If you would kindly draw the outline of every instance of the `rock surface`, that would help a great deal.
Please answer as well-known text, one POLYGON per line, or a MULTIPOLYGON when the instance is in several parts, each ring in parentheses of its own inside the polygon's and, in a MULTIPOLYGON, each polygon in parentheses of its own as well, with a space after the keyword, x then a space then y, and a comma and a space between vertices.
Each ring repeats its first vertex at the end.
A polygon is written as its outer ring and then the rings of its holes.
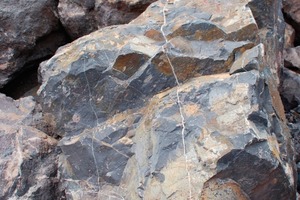
POLYGON ((2 0, 0 3, 0 44, 1 42, 0 51, 0 89, 10 80, 15 76, 15 72, 22 70, 24 70, 24 66, 30 67, 42 59, 48 58, 53 55, 57 48, 67 42, 67 37, 60 29, 59 20, 56 16, 57 8, 56 2, 52 0, 2 0))
POLYGON ((300 44, 300 2, 297 0, 283 0, 283 11, 286 13, 286 17, 288 21, 293 27, 296 31, 296 42, 299 46, 300 44))
POLYGON ((2 94, 0 94, 0 150, 0 175, 1 179, 0 184, 0 199, 56 199, 62 195, 58 188, 57 165, 57 149, 56 151, 57 140, 31 126, 35 120, 33 115, 36 103, 29 97, 15 101, 8 97, 2 94))
POLYGON ((299 46, 292 48, 288 48, 284 50, 283 55, 284 55, 285 67, 297 68, 300 69, 300 46, 299 46))
POLYGON ((59 0, 58 10, 61 22, 68 33, 73 39, 75 39, 88 34, 100 28, 111 25, 128 23, 142 13, 147 7, 151 3, 156 0, 90 0, 59 0))
POLYGON ((144 13, 128 25, 111 26, 95 32, 59 49, 54 57, 42 64, 40 70, 42 85, 38 91, 45 119, 52 127, 55 133, 63 137, 58 144, 62 150, 59 161, 59 167, 68 199, 244 199, 295 199, 295 167, 293 157, 293 150, 286 124, 285 114, 278 90, 283 45, 284 27, 280 1, 244 0, 183 0, 179 1, 159 1, 150 5, 144 13))
POLYGON ((285 32, 285 43, 284 47, 286 48, 290 48, 294 47, 295 35, 295 31, 292 26, 286 23, 285 32))

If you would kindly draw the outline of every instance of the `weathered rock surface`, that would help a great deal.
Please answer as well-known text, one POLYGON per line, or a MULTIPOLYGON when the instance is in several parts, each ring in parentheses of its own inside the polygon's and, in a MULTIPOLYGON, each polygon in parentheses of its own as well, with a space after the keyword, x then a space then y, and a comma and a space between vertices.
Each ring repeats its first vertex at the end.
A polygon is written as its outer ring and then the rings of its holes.
POLYGON ((277 141, 276 135, 284 134, 280 128, 280 120, 260 109, 262 100, 268 105, 272 105, 268 90, 260 91, 260 84, 265 84, 259 78, 259 73, 252 71, 232 76, 225 74, 200 77, 192 80, 179 87, 157 95, 149 102, 148 106, 138 111, 130 110, 117 114, 112 118, 92 129, 87 129, 80 134, 71 138, 66 136, 60 143, 65 156, 61 157, 63 173, 67 181, 67 194, 71 197, 77 199, 84 197, 104 199, 110 197, 129 199, 184 199, 190 195, 195 199, 212 199, 211 195, 215 193, 223 194, 229 189, 228 199, 241 196, 245 199, 284 199, 290 197, 293 187, 285 187, 283 183, 290 184, 294 177, 285 176, 293 171, 280 157, 280 145, 277 141), (88 183, 95 187, 88 190, 84 189, 88 183), (275 130, 270 124, 277 124, 279 129, 275 130), (75 182, 80 175, 82 182, 75 182), (178 105, 178 97, 181 103, 178 105), (87 184, 84 180, 89 180, 87 184))
POLYGON ((34 123, 35 120, 33 116, 35 106, 35 102, 29 97, 15 101, 0 93, 0 169, 0 175, 1 179, 0 184, 0 199, 55 199, 61 195, 58 188, 57 165, 57 149, 56 151, 57 140, 49 136, 30 125, 34 123))
POLYGON ((283 68, 282 71, 280 90, 281 95, 286 112, 287 119, 294 145, 295 151, 295 162, 297 163, 298 179, 298 184, 297 189, 299 193, 300 190, 300 178, 299 180, 300 174, 300 105, 299 107, 300 99, 300 95, 299 91, 300 83, 300 78, 299 73, 298 73, 287 68, 283 68))
POLYGON ((124 24, 129 22, 135 18, 143 12, 147 7, 151 3, 156 0, 90 0, 59 0, 58 8, 60 19, 63 25, 70 36, 75 39, 88 34, 102 27, 118 24, 124 24))
POLYGON ((29 66, 34 65, 35 62, 53 55, 58 47, 66 43, 67 37, 60 29, 59 20, 56 16, 57 8, 56 2, 52 0, 2 0, 0 3, 0 44, 1 42, 0 51, 0 89, 14 76, 14 73, 20 70, 25 66, 29 66))
POLYGON ((296 107, 300 104, 300 93, 299 89, 300 85, 300 78, 299 74, 286 68, 283 68, 282 71, 281 84, 280 89, 280 93, 282 97, 283 101, 287 111, 296 107))
POLYGON ((283 0, 283 11, 286 13, 286 17, 289 22, 294 28, 296 31, 296 43, 299 44, 300 40, 300 2, 297 0, 283 0))
POLYGON ((284 39, 285 37, 285 43, 284 48, 290 48, 294 47, 295 35, 295 31, 292 26, 286 23, 285 32, 284 39))
POLYGON ((289 67, 296 68, 300 69, 300 46, 299 46, 292 48, 288 48, 284 50, 283 55, 284 55, 285 67, 289 67))
POLYGON ((285 114, 278 90, 283 44, 284 29, 280 1, 244 0, 221 1, 193 0, 159 1, 150 5, 142 15, 127 25, 111 26, 95 32, 59 49, 55 56, 41 65, 40 72, 42 85, 38 91, 45 118, 51 125, 55 133, 63 137, 59 144, 62 151, 59 162, 60 170, 64 183, 67 199, 246 199, 295 199, 295 167, 293 157, 293 150, 286 124, 285 114))

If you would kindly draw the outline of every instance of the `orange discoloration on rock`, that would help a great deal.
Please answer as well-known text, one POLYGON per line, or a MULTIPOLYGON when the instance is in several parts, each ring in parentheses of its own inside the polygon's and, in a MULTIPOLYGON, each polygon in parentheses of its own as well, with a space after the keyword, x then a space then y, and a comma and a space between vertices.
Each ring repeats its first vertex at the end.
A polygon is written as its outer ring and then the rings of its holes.
POLYGON ((121 55, 117 58, 113 68, 114 69, 125 74, 130 77, 131 76, 148 60, 148 58, 145 54, 129 53, 131 54, 121 55))
POLYGON ((197 113, 199 113, 199 109, 198 105, 194 104, 186 104, 188 105, 183 105, 183 107, 184 111, 187 116, 192 116, 197 113))
POLYGON ((155 60, 154 63, 156 66, 159 72, 160 72, 168 76, 174 75, 173 74, 172 69, 169 62, 168 61, 167 57, 165 56, 167 55, 162 55, 158 58, 160 59, 155 60))
POLYGON ((151 30, 146 31, 144 35, 147 37, 156 41, 164 41, 164 38, 160 31, 153 29, 149 29, 151 30))
POLYGON ((204 200, 212 200, 210 199, 219 200, 227 199, 238 200, 248 200, 250 199, 246 193, 241 189, 240 185, 233 180, 229 179, 224 180, 218 179, 212 179, 207 182, 204 185, 201 195, 199 199, 204 200))

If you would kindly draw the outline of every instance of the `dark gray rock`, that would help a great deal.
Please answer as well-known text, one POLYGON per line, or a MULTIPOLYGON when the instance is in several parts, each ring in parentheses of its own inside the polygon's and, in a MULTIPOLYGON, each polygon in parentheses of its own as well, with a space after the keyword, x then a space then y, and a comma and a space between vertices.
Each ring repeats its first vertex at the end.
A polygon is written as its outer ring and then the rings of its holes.
POLYGON ((300 93, 299 89, 300 85, 300 78, 298 74, 298 73, 292 71, 286 68, 283 68, 282 71, 281 82, 280 91, 281 97, 282 95, 283 102, 286 108, 285 108, 287 111, 292 109, 298 106, 300 102, 300 93))
POLYGON ((53 55, 57 48, 67 42, 68 38, 61 29, 59 20, 57 17, 57 3, 52 0, 42 0, 38 1, 34 0, 15 0, 11 1, 5 0, 0 1, 0 44, 1 42, 0 51, 0 89, 10 80, 15 76, 15 73, 21 70, 25 70, 23 66, 31 67, 41 60, 53 55))
POLYGON ((39 90, 39 95, 46 122, 50 121, 54 131, 62 137, 59 144, 62 150, 59 161, 61 174, 64 181, 67 198, 72 199, 187 199, 221 199, 225 198, 230 199, 296 199, 296 170, 293 158, 294 154, 282 104, 278 90, 283 43, 284 26, 280 1, 236 0, 230 1, 183 0, 179 1, 159 1, 150 5, 144 13, 129 24, 107 27, 79 39, 57 51, 56 55, 41 65, 40 70, 42 85, 39 90), (232 68, 232 75, 228 74, 232 68))

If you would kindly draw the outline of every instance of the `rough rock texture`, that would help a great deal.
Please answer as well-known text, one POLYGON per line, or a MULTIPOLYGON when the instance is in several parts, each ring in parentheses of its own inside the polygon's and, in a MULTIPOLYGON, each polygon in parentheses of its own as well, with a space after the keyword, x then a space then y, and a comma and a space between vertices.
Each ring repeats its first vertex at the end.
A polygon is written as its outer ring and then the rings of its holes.
POLYGON ((0 93, 0 169, 0 199, 52 199, 56 199, 61 195, 58 188, 57 167, 57 149, 56 151, 57 140, 30 126, 35 120, 33 115, 35 108, 35 102, 29 97, 15 101, 8 97, 0 93))
POLYGON ((41 65, 40 73, 42 83, 39 92, 45 119, 51 124, 54 131, 64 138, 58 143, 62 150, 59 163, 66 193, 68 199, 242 199, 295 199, 295 167, 293 157, 293 150, 286 124, 285 114, 278 90, 283 44, 284 27, 280 1, 246 0, 183 0, 179 1, 159 1, 150 5, 144 13, 129 24, 108 27, 81 38, 59 49, 55 56, 41 65))
POLYGON ((143 12, 147 7, 151 3, 156 0, 59 0, 58 8, 60 19, 63 25, 70 36, 75 39, 88 34, 102 27, 117 24, 124 24, 129 22, 135 18, 143 12))
POLYGON ((300 2, 297 0, 283 0, 283 11, 285 12, 287 21, 291 24, 296 31, 296 42, 299 46, 300 44, 300 2))
POLYGON ((298 193, 300 190, 300 136, 300 95, 299 91, 300 83, 300 78, 299 73, 296 72, 298 71, 293 71, 287 68, 282 68, 282 72, 280 88, 280 92, 283 102, 285 109, 288 122, 288 125, 290 129, 295 149, 295 162, 297 163, 298 179, 298 193))
POLYGON ((283 80, 281 82, 280 93, 282 96, 283 101, 287 111, 296 107, 300 104, 300 93, 299 89, 300 85, 300 78, 299 74, 286 68, 283 68, 282 71, 283 71, 281 79, 283 80))
POLYGON ((300 46, 299 46, 292 48, 288 48, 284 50, 283 55, 284 55, 285 67, 295 68, 300 70, 300 46))
POLYGON ((285 32, 284 38, 285 38, 284 48, 290 48, 294 47, 295 35, 295 31, 292 26, 286 23, 285 32))
POLYGON ((14 74, 25 66, 29 67, 42 59, 48 58, 53 55, 58 47, 66 43, 67 39, 66 35, 60 30, 59 20, 56 16, 56 2, 52 0, 1 0, 0 3, 0 51, 0 89, 14 76, 14 74))

